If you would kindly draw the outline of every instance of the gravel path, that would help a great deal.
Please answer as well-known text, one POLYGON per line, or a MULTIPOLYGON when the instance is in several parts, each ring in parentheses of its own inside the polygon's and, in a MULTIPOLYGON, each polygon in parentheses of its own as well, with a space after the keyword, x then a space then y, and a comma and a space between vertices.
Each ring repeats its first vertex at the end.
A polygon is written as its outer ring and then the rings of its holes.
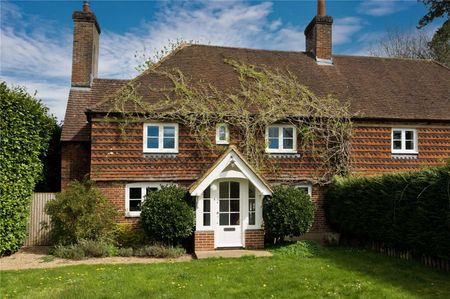
POLYGON ((96 258, 92 258, 76 261, 58 258, 48 255, 49 247, 40 246, 42 247, 38 247, 22 248, 16 253, 10 256, 0 258, 0 270, 14 270, 40 268, 51 268, 71 265, 90 264, 120 264, 141 263, 145 264, 150 263, 172 262, 187 261, 193 260, 191 255, 184 255, 178 258, 172 259, 151 258, 129 257, 116 257, 96 258))

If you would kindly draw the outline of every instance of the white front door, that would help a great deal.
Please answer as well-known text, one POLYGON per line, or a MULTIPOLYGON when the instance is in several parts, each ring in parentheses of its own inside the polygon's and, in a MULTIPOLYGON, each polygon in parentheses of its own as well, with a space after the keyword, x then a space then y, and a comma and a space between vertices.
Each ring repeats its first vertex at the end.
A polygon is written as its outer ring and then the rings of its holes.
POLYGON ((218 205, 217 213, 218 223, 215 234, 216 247, 243 247, 242 226, 242 206, 243 208, 242 188, 241 183, 237 181, 223 181, 218 183, 219 191, 219 195, 216 202, 218 205))

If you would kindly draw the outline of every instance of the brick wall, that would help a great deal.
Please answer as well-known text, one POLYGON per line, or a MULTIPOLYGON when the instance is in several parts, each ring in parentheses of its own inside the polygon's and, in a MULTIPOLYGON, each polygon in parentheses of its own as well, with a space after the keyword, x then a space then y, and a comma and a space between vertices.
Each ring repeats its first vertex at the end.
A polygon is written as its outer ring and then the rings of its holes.
POLYGON ((126 182, 103 182, 101 181, 96 183, 97 186, 108 199, 116 208, 118 212, 117 221, 119 223, 128 223, 137 226, 140 219, 140 217, 125 217, 125 188, 126 182))
POLYGON ((263 249, 264 247, 264 230, 262 229, 255 229, 253 230, 246 230, 245 233, 245 248, 250 249, 263 249))
POLYGON ((65 189, 70 181, 77 180, 82 180, 90 171, 90 142, 62 142, 61 147, 61 190, 65 189))
POLYGON ((214 231, 196 231, 195 234, 195 241, 194 245, 195 251, 201 251, 214 250, 214 231))

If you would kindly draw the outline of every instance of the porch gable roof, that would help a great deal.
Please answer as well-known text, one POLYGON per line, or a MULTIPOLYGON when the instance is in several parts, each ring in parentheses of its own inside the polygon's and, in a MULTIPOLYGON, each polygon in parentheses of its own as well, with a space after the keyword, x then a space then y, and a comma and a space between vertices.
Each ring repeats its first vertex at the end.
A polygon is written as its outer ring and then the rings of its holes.
POLYGON ((234 164, 245 177, 245 178, 249 180, 262 195, 272 195, 272 190, 270 186, 260 174, 250 165, 239 151, 236 146, 230 145, 229 147, 218 159, 204 174, 201 178, 200 178, 190 187, 189 192, 192 196, 200 196, 207 187, 215 180, 223 177, 221 175, 228 166, 234 164))

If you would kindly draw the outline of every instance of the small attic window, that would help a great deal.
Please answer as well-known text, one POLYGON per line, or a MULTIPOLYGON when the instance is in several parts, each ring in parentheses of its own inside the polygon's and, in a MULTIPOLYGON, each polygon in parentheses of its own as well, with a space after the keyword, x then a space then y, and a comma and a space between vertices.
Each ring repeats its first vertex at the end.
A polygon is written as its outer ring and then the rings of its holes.
POLYGON ((229 144, 229 141, 230 137, 228 125, 223 123, 221 123, 217 125, 216 130, 216 144, 229 144))

